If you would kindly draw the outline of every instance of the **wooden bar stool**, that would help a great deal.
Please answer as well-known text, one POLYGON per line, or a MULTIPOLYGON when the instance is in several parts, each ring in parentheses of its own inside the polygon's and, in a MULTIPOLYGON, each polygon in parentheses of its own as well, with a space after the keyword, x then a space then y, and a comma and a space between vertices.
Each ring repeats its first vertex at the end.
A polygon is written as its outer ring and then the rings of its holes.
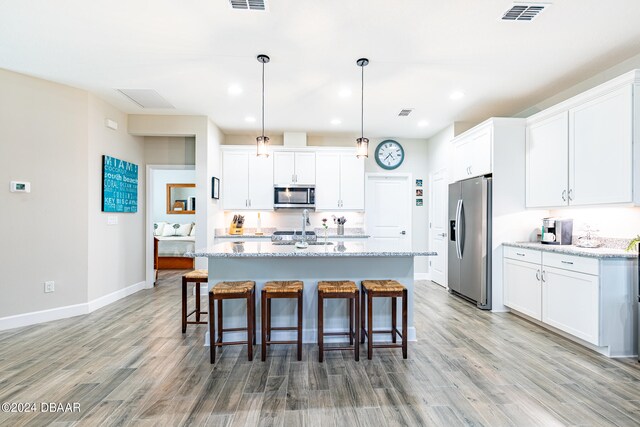
POLYGON ((256 342, 255 296, 255 281, 227 281, 218 283, 209 290, 209 313, 210 335, 210 363, 215 363, 215 359, 216 347, 228 345, 242 345, 247 344, 248 348, 248 360, 253 361, 253 346, 256 342), (223 300, 228 299, 246 299, 247 309, 246 308, 247 324, 246 328, 224 328, 223 321, 223 300), (234 332, 237 331, 247 331, 247 341, 223 342, 223 336, 224 332, 234 332), (217 337, 216 339, 216 326, 214 318, 214 302, 217 301, 217 337))
POLYGON ((266 361, 267 345, 276 344, 297 344, 297 360, 302 361, 303 302, 303 281, 271 281, 265 283, 262 289, 261 300, 262 344, 262 352, 261 357, 262 361, 266 361), (297 326, 289 327, 271 327, 271 300, 275 298, 297 298, 298 302, 297 312, 298 316, 297 326), (291 341, 271 341, 271 333, 273 330, 282 331, 286 331, 293 330, 297 331, 297 340, 291 341))
POLYGON ((182 333, 186 332, 187 324, 207 324, 207 321, 200 321, 200 315, 209 313, 201 311, 201 305, 200 284, 208 282, 208 270, 204 269, 199 270, 194 270, 182 276, 182 333), (187 313, 187 287, 188 283, 194 283, 195 291, 195 309, 189 313, 187 313), (188 317, 195 314, 195 321, 188 321, 188 317))
POLYGON ((361 327, 362 331, 361 342, 364 343, 365 336, 368 341, 368 360, 372 358, 373 348, 402 348, 403 358, 407 360, 407 312, 408 308, 407 291, 406 287, 394 280, 362 280, 361 305, 361 327), (382 297, 391 297, 391 330, 373 330, 373 298, 379 298, 382 297), (392 344, 374 344, 373 336, 377 333, 391 333, 392 337, 392 344), (397 330, 397 297, 402 298, 402 334, 397 330), (397 344, 396 334, 400 335, 402 341, 401 345, 397 344), (365 329, 365 301, 366 299, 367 324, 365 329))
POLYGON ((339 350, 354 350, 355 361, 359 361, 359 331, 358 327, 360 314, 359 303, 359 291, 357 285, 351 281, 320 281, 318 284, 318 330, 319 362, 323 362, 324 351, 339 350), (349 330, 346 332, 324 332, 324 299, 335 299, 342 298, 348 300, 347 310, 349 318, 349 330), (324 336, 341 336, 345 335, 349 337, 349 346, 340 346, 324 347, 324 336))

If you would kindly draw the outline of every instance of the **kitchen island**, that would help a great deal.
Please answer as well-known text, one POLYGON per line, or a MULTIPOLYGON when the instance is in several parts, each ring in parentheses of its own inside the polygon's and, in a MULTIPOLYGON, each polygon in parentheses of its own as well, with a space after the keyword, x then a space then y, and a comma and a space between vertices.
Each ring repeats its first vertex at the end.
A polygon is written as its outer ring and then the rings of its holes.
MULTIPOLYGON (((413 319, 414 256, 434 256, 435 252, 415 251, 404 242, 392 242, 373 239, 354 241, 319 241, 305 249, 299 249, 294 246, 260 241, 240 240, 221 243, 187 254, 189 257, 208 257, 209 288, 221 281, 252 280, 256 282, 258 337, 260 342, 260 292, 265 282, 275 280, 302 280, 304 284, 303 342, 315 344, 317 328, 317 282, 323 280, 351 280, 360 286, 360 281, 366 279, 394 279, 408 288, 408 340, 415 340, 416 334, 413 319)), ((346 301, 330 301, 325 307, 325 331, 346 330, 348 323, 346 301)), ((296 317, 296 305, 294 300, 274 300, 272 304, 272 326, 289 326, 294 324, 296 317)), ((243 327, 245 323, 245 301, 225 301, 224 317, 225 327, 243 327)), ((389 298, 379 298, 374 303, 374 329, 390 329, 391 302, 389 298)), ((245 338, 245 333, 226 333, 224 339, 233 341, 245 338)), ((293 339, 295 332, 282 331, 280 336, 284 339, 293 339)), ((388 340, 391 336, 377 335, 376 340, 388 340)), ((205 343, 209 343, 208 332, 205 343)))

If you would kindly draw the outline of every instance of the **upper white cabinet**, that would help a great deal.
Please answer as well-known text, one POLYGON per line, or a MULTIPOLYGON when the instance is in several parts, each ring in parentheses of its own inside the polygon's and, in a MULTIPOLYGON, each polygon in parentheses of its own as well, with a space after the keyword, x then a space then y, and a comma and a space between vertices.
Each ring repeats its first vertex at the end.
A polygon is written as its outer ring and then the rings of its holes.
POLYGON ((223 157, 222 196, 224 210, 244 210, 248 209, 263 210, 273 210, 273 157, 257 157, 254 150, 224 150, 223 157))
POLYGON ((281 185, 293 184, 300 185, 314 185, 316 181, 315 167, 316 168, 315 152, 277 151, 273 153, 274 169, 274 184, 281 185))
POLYGON ((640 80, 639 70, 624 75, 535 115, 527 119, 526 186, 527 207, 555 207, 640 202, 640 152, 640 134, 636 137, 640 124, 640 112, 633 104, 640 104, 639 84, 640 80), (636 170, 634 177, 634 150, 636 170))
POLYGON ((528 207, 562 206, 568 203, 567 187, 568 181, 568 112, 562 112, 539 122, 527 126, 526 141, 526 199, 528 207))
POLYGON ((453 140, 454 176, 455 181, 488 174, 492 172, 491 162, 492 154, 492 131, 493 127, 491 122, 488 122, 475 128, 471 131, 466 132, 453 140))
POLYGON ((364 159, 358 159, 352 151, 344 152, 318 151, 316 155, 316 210, 364 210, 364 159))

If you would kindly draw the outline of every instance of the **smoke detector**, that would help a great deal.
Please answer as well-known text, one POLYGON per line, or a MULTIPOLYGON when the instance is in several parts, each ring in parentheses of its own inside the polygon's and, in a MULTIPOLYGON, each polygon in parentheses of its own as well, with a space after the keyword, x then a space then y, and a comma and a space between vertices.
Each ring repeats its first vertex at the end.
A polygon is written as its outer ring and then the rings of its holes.
POLYGON ((230 5, 232 9, 241 10, 266 11, 266 4, 267 0, 229 0, 230 5))
POLYGON ((531 21, 541 13, 546 8, 552 4, 548 2, 515 2, 512 7, 505 12, 501 19, 509 21, 531 21))

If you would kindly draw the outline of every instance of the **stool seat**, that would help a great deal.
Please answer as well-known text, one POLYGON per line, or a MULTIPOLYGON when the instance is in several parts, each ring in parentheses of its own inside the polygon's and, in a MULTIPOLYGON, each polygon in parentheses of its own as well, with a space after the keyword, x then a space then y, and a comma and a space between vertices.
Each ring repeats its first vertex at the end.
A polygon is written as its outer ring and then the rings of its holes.
POLYGON ((282 293, 297 292, 303 290, 303 281, 270 281, 266 282, 262 289, 267 293, 282 293))
POLYGON ((357 292, 357 285, 352 281, 318 281, 318 292, 331 293, 353 293, 357 292))
POLYGON ((216 294, 228 294, 247 293, 251 291, 255 286, 255 281, 226 281, 224 282, 220 282, 213 286, 210 292, 215 295, 216 294))
POLYGON ((394 280, 364 280, 361 285, 369 292, 400 292, 406 289, 404 285, 394 280))
POLYGON ((208 279, 208 270, 204 269, 200 269, 198 270, 194 270, 189 272, 184 275, 185 278, 190 279, 208 279))

